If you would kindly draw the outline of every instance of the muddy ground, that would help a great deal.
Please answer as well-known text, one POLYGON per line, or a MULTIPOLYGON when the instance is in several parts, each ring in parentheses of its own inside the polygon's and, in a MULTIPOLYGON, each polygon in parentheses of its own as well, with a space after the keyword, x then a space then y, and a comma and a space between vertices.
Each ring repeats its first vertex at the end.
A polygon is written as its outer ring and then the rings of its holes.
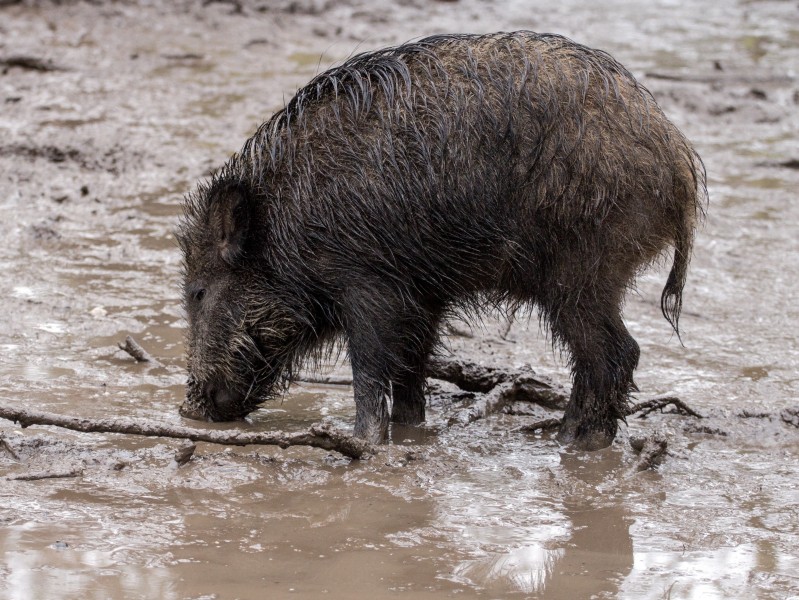
MULTIPOLYGON (((666 413, 630 419, 612 448, 585 455, 559 448, 550 435, 514 431, 537 416, 497 415, 465 427, 447 427, 447 420, 469 397, 433 402, 427 428, 392 431, 393 444, 374 461, 353 461, 315 449, 228 448, 203 444, 183 467, 173 460, 181 442, 0 424, 0 596, 7 598, 441 598, 799 598, 799 420, 790 411, 799 405, 799 241, 799 2, 771 0, 609 2, 288 0, 227 2, 3 2, 0 7, 0 402, 66 414, 137 417, 178 424, 184 379, 178 252, 172 235, 182 195, 241 146, 247 136, 313 74, 353 53, 437 32, 527 29, 558 32, 613 53, 652 90, 666 111, 694 142, 707 165, 711 198, 708 220, 700 233, 686 293, 682 347, 658 312, 664 269, 645 274, 626 308, 627 325, 643 349, 637 380, 643 396, 672 391, 705 416, 702 420, 666 413), (659 468, 638 473, 628 437, 654 432, 667 439, 669 452, 659 468), (164 364, 160 368, 135 362, 116 347, 130 333, 164 364), (75 476, 26 482, 17 477, 45 472, 75 476)), ((517 367, 526 364, 566 385, 569 373, 533 318, 506 325, 498 317, 448 340, 452 354, 488 365, 517 367)), ((286 399, 252 414, 248 429, 302 429, 324 418, 351 428, 354 412, 350 388, 295 385, 286 399)))

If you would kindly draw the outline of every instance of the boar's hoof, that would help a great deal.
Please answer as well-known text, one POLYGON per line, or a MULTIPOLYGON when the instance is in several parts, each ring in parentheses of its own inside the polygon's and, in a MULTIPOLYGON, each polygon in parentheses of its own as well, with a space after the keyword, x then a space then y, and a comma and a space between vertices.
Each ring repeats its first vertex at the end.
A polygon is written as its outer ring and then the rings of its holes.
POLYGON ((577 450, 586 451, 593 451, 602 449, 611 445, 614 440, 617 430, 617 425, 615 419, 611 424, 599 425, 582 423, 578 421, 564 418, 557 436, 557 440, 560 444, 565 445, 577 450))

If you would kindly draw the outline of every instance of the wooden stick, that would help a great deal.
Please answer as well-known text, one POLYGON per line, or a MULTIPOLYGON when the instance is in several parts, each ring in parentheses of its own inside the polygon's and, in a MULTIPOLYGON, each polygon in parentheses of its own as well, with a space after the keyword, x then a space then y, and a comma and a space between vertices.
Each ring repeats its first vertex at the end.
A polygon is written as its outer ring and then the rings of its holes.
POLYGON ((543 419, 517 428, 514 431, 529 433, 534 433, 538 431, 547 431, 559 428, 563 420, 556 418, 550 418, 548 419, 543 419))
POLYGON ((426 373, 428 377, 439 379, 453 383, 464 390, 474 392, 488 392, 501 383, 511 380, 514 376, 513 372, 503 370, 491 367, 487 367, 464 361, 452 360, 433 359, 428 362, 426 373))
POLYGON ((292 379, 297 383, 300 383, 337 386, 348 386, 352 385, 352 378, 344 375, 319 375, 319 376, 307 373, 304 373, 299 375, 296 379, 292 379))
POLYGON ((497 386, 490 391, 480 396, 471 406, 459 411, 456 415, 449 419, 448 425, 467 425, 486 416, 500 412, 509 401, 510 393, 513 387, 513 382, 507 382, 497 386))
POLYGON ((70 478, 77 477, 82 474, 83 470, 81 469, 73 469, 66 471, 51 471, 16 474, 8 475, 5 479, 9 480, 24 481, 34 481, 46 479, 63 478, 70 478))
POLYGON ((9 68, 15 67, 17 68, 42 72, 61 71, 65 69, 54 64, 50 61, 31 56, 19 55, 9 56, 0 59, 0 67, 9 68))
POLYGON ((118 343, 118 347, 130 355, 138 362, 148 362, 155 366, 161 366, 161 363, 153 357, 135 340, 129 335, 125 339, 124 343, 118 343))
POLYGON ((695 411, 678 398, 670 395, 662 395, 635 404, 628 409, 628 415, 639 413, 638 417, 643 418, 652 412, 662 409, 669 405, 674 405, 677 413, 688 416, 692 416, 700 419, 704 417, 695 411))
POLYGON ((308 431, 292 433, 279 431, 265 432, 247 432, 239 430, 216 430, 202 429, 137 420, 128 418, 94 419, 66 416, 5 406, 0 405, 0 418, 18 422, 23 428, 32 425, 50 425, 82 432, 118 433, 123 434, 182 439, 225 445, 243 446, 248 445, 276 445, 282 448, 293 446, 309 446, 338 452, 346 456, 356 459, 375 453, 375 449, 368 443, 361 439, 347 435, 326 423, 312 425, 308 431))

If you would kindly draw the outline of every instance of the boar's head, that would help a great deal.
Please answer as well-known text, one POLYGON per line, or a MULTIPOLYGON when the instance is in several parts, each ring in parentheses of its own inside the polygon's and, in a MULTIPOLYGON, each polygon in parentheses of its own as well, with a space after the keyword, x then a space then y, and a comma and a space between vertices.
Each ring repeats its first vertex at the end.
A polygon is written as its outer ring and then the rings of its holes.
POLYGON ((263 206, 249 187, 235 178, 218 177, 185 198, 183 215, 177 236, 183 255, 183 299, 188 322, 187 347, 188 377, 186 398, 180 410, 184 417, 214 421, 241 419, 263 402, 284 390, 291 366, 293 332, 295 321, 271 283, 272 274, 268 264, 263 206))

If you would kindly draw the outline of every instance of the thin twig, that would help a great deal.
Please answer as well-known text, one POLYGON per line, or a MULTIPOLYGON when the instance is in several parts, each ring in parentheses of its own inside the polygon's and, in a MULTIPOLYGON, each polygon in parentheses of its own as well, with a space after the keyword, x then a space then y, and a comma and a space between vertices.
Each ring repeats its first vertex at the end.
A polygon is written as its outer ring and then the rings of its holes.
POLYGON ((14 460, 19 461, 20 459, 18 455, 10 443, 6 440, 4 436, 0 436, 0 446, 6 450, 11 456, 14 460))
POLYGON ((754 418, 763 419, 770 418, 774 415, 772 413, 764 412, 754 412, 746 409, 737 415, 740 418, 754 418))
POLYGON ((50 61, 31 56, 18 55, 8 56, 4 58, 0 58, 0 67, 11 68, 15 67, 22 69, 42 72, 63 71, 65 69, 56 65, 50 61))
POLYGON ((47 479, 64 478, 71 478, 80 476, 84 470, 80 469, 73 469, 66 471, 51 471, 16 474, 9 475, 4 479, 19 481, 34 481, 47 479))
POLYGON ((669 81, 709 84, 746 84, 750 85, 759 84, 773 84, 792 83, 796 78, 789 75, 763 76, 733 75, 684 75, 672 73, 647 72, 643 75, 648 78, 669 81))
POLYGON ((34 425, 50 425, 82 432, 114 433, 193 440, 224 445, 244 446, 249 445, 276 445, 282 448, 293 446, 308 446, 335 451, 352 458, 359 458, 375 453, 374 448, 364 440, 343 433, 327 423, 313 424, 308 431, 291 433, 279 431, 265 432, 233 430, 211 430, 164 424, 126 418, 94 419, 66 416, 4 406, 0 406, 0 418, 18 422, 23 427, 34 425))
POLYGON ((324 385, 347 386, 352 385, 352 377, 337 375, 327 375, 317 376, 309 374, 301 374, 293 381, 300 383, 324 385))
POLYGON ((548 431, 558 429, 561 425, 563 419, 553 418, 549 418, 533 422, 533 423, 516 428, 514 431, 528 433, 534 433, 538 431, 548 431))
POLYGON ((161 366, 161 363, 149 354, 138 342, 128 335, 125 339, 124 343, 118 343, 118 347, 130 355, 138 362, 146 362, 156 366, 161 366))
POLYGON ((703 416, 695 411, 678 398, 674 396, 666 395, 662 396, 657 396, 648 400, 637 403, 631 406, 628 410, 627 415, 633 415, 637 414, 638 418, 644 418, 649 414, 657 410, 661 410, 669 405, 674 405, 676 413, 701 419, 703 416))

